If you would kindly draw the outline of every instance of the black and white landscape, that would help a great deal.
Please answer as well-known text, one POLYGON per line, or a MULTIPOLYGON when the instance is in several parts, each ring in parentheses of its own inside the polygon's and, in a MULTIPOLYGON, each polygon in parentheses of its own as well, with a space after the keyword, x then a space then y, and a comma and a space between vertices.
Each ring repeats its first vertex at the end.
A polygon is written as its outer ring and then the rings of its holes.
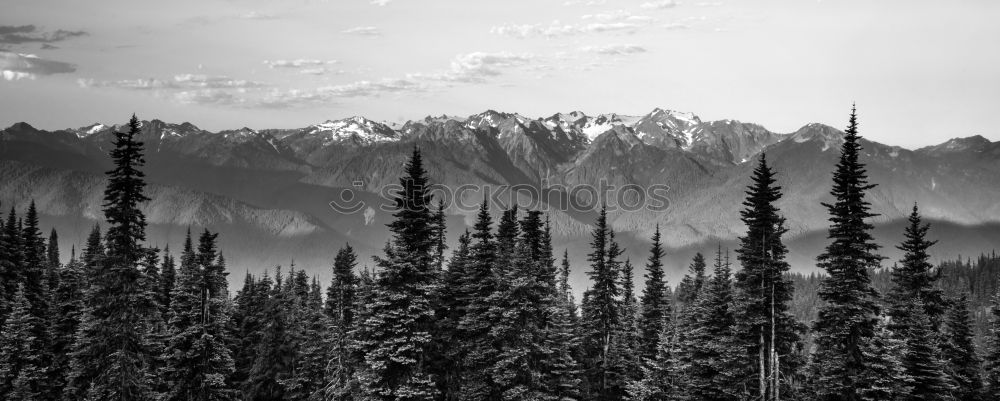
POLYGON ((1000 400, 1000 145, 997 134, 1000 81, 1000 2, 838 1, 513 0, 502 2, 447 0, 186 0, 138 5, 122 1, 13 0, 0 14, 0 400, 25 401, 978 401, 1000 400))

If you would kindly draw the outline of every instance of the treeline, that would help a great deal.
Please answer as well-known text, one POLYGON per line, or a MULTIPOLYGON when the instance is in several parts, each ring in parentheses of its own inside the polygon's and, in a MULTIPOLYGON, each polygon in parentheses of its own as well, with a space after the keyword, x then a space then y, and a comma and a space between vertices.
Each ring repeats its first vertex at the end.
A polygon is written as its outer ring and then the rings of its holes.
POLYGON ((105 230, 95 227, 79 255, 74 250, 68 263, 60 264, 56 232, 43 239, 33 202, 21 217, 11 210, 0 237, 0 399, 24 400, 738 400, 1000 400, 1000 316, 995 257, 934 267, 930 263, 928 231, 915 204, 900 248, 905 256, 897 265, 884 270, 868 221, 874 216, 865 195, 871 188, 861 161, 856 119, 853 110, 833 179, 829 244, 817 261, 826 276, 790 275, 783 238, 788 229, 776 205, 782 194, 766 157, 761 155, 746 191, 740 218, 747 228, 733 253, 718 248, 708 260, 699 253, 676 288, 665 281, 659 228, 654 235, 642 278, 637 278, 602 209, 594 225, 587 261, 590 284, 578 301, 569 285, 570 255, 553 251, 550 222, 539 211, 511 209, 494 214, 484 201, 472 228, 461 233, 456 249, 447 250, 443 204, 432 199, 420 152, 415 149, 394 196, 396 208, 383 254, 375 259, 375 270, 361 269, 350 245, 340 249, 333 262, 333 280, 325 286, 295 267, 245 277, 243 286, 233 297, 227 288, 226 266, 213 233, 188 234, 177 261, 169 251, 144 246, 146 221, 138 206, 145 201, 142 144, 134 139, 140 127, 134 115, 126 132, 116 133, 104 204, 105 230), (991 317, 976 315, 989 301, 991 317), (641 294, 634 289, 637 280, 645 281, 641 294), (977 345, 976 330, 986 341, 977 345))

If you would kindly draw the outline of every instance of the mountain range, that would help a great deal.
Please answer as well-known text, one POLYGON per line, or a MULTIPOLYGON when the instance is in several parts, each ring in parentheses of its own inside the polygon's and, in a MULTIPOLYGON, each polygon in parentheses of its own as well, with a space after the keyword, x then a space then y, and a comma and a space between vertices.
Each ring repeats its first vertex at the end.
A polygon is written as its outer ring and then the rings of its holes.
MULTIPOLYGON (((544 190, 513 195, 516 202, 548 210, 559 249, 569 249, 578 281, 582 276, 593 210, 560 210, 570 201, 584 199, 571 188, 606 185, 667 186, 667 210, 611 211, 608 217, 633 261, 644 261, 648 239, 657 226, 662 230, 674 279, 680 275, 694 251, 713 251, 718 244, 730 247, 743 228, 738 213, 750 172, 762 152, 777 169, 784 196, 779 205, 788 222, 792 264, 799 271, 814 271, 813 260, 824 244, 827 213, 821 203, 830 199, 831 175, 844 133, 823 124, 808 124, 791 133, 775 133, 757 124, 732 120, 704 121, 692 113, 658 109, 640 117, 615 114, 588 115, 578 111, 536 118, 490 110, 466 117, 441 115, 394 125, 357 116, 291 129, 238 129, 210 132, 191 124, 144 121, 139 139, 145 143, 150 201, 145 207, 150 224, 149 243, 178 246, 187 228, 219 231, 231 271, 256 270, 293 263, 326 278, 335 251, 347 241, 365 256, 378 253, 386 238, 390 213, 378 207, 385 186, 395 183, 414 146, 421 148, 432 182, 453 188, 467 184, 494 189, 520 184, 544 190), (339 213, 329 206, 347 190, 367 205, 358 213, 339 213)), ((894 257, 900 222, 917 201, 924 216, 941 228, 935 258, 950 259, 987 250, 1000 241, 1000 143, 976 135, 914 150, 864 140, 862 157, 872 182, 879 185, 870 192, 878 235, 887 256, 894 257)), ((100 218, 104 173, 111 166, 107 155, 117 125, 98 124, 53 131, 39 130, 24 122, 0 130, 0 207, 22 209, 35 200, 45 225, 57 227, 66 256, 100 218)), ((448 207, 450 237, 454 241, 471 221, 486 190, 463 192, 462 207, 448 207)), ((604 199, 612 210, 627 198, 604 199)))

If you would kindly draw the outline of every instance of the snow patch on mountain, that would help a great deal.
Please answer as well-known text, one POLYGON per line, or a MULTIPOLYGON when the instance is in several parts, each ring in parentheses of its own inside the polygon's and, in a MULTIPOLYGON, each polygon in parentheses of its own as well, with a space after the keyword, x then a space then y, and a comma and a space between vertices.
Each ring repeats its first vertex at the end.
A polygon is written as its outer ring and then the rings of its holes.
POLYGON ((323 146, 350 139, 354 139, 364 143, 377 143, 398 141, 399 137, 396 132, 386 125, 358 116, 339 120, 329 120, 306 128, 305 133, 312 135, 320 135, 324 136, 323 146))

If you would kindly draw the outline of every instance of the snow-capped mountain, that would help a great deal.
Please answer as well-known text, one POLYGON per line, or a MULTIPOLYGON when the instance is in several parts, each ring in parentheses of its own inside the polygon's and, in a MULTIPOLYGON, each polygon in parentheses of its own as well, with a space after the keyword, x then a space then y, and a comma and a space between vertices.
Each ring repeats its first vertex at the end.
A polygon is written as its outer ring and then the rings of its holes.
MULTIPOLYGON (((159 216, 173 216, 211 198, 212 212, 197 220, 198 224, 221 224, 241 215, 241 225, 308 241, 329 241, 328 235, 352 239, 352 245, 377 251, 385 235, 382 224, 389 216, 376 207, 371 218, 333 213, 328 204, 345 187, 361 190, 358 196, 378 202, 380 189, 395 183, 414 145, 422 150, 432 182, 452 187, 529 185, 567 188, 531 195, 518 194, 517 200, 565 205, 574 186, 633 185, 643 188, 655 184, 669 186, 670 207, 665 213, 643 210, 610 213, 613 226, 627 237, 646 238, 658 223, 669 247, 690 247, 707 241, 733 239, 739 231, 738 211, 743 190, 757 157, 765 151, 778 172, 784 195, 781 206, 794 236, 821 231, 827 222, 821 202, 827 200, 830 177, 844 133, 823 124, 808 124, 792 133, 776 133, 756 124, 732 120, 704 121, 695 114, 658 108, 638 117, 611 113, 590 115, 577 111, 536 118, 490 110, 466 117, 442 115, 391 125, 356 116, 292 129, 239 129, 209 132, 189 123, 174 124, 156 120, 144 121, 140 135, 147 153, 147 173, 152 185, 182 189, 206 195, 164 196, 154 207, 159 216), (286 229, 276 216, 294 216, 298 220, 286 229)), ((1000 143, 977 136, 950 140, 940 145, 911 150, 865 141, 863 158, 877 187, 872 192, 873 207, 881 214, 877 223, 889 224, 903 217, 916 200, 928 218, 967 226, 1000 220, 1000 143)), ((107 150, 119 125, 94 124, 75 129, 44 131, 22 122, 0 131, 0 177, 18 186, 0 197, 0 203, 21 205, 31 198, 38 200, 44 214, 61 217, 78 212, 67 206, 100 198, 96 184, 77 191, 55 191, 28 183, 56 182, 80 175, 99 180, 108 167, 107 150)), ((592 215, 551 206, 548 212, 559 240, 572 248, 574 241, 585 241, 592 215)), ((232 231, 233 241, 258 241, 264 233, 232 231)), ((470 211, 453 208, 447 211, 460 221, 471 221, 470 211)), ((466 204, 478 204, 483 193, 466 193, 466 204)), ((181 218, 159 218, 166 230, 181 218)), ((80 218, 97 217, 93 210, 80 218)), ((614 208, 620 199, 607 199, 614 208)))
POLYGON ((387 125, 358 116, 337 120, 328 120, 322 123, 309 126, 302 130, 304 135, 317 136, 323 138, 323 146, 349 140, 359 144, 370 144, 384 142, 396 141, 400 138, 395 131, 387 125))

